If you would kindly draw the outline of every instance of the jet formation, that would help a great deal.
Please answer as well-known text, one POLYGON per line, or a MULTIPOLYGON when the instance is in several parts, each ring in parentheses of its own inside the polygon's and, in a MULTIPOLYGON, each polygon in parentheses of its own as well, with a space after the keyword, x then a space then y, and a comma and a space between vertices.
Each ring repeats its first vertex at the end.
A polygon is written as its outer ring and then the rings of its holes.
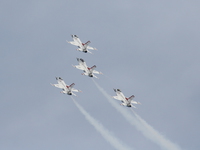
MULTIPOLYGON (((77 58, 77 60, 79 64, 77 65, 71 65, 74 67, 78 69, 83 71, 82 75, 84 75, 90 77, 99 78, 93 74, 101 74, 103 73, 96 70, 95 71, 96 65, 91 66, 93 67, 88 67, 85 61, 81 58, 77 58)), ((81 92, 81 90, 76 90, 78 89, 73 88, 75 84, 73 82, 71 85, 67 85, 61 77, 56 77, 58 84, 51 84, 51 85, 62 89, 61 93, 65 94, 72 95, 76 96, 77 95, 72 92, 81 92)), ((120 105, 128 107, 136 107, 132 104, 142 104, 139 102, 137 102, 132 99, 136 96, 133 95, 128 98, 124 96, 120 89, 114 89, 115 93, 116 91, 116 96, 113 96, 111 97, 122 102, 120 105)), ((89 46, 89 44, 92 42, 88 41, 86 43, 82 43, 80 39, 79 39, 77 35, 71 35, 73 39, 73 41, 66 41, 69 43, 73 45, 78 46, 78 49, 76 50, 86 53, 92 53, 87 49, 96 50, 98 49, 89 46)))

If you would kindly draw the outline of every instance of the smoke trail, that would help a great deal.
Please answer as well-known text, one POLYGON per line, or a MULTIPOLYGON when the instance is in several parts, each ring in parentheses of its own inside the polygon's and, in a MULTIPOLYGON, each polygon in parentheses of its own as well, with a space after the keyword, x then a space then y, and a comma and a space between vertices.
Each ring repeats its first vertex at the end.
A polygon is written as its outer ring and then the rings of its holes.
POLYGON ((133 148, 130 148, 124 145, 120 140, 115 137, 100 123, 92 117, 89 113, 85 111, 83 107, 82 107, 77 103, 73 97, 71 97, 73 100, 75 104, 80 111, 85 117, 89 122, 90 124, 94 126, 94 127, 104 138, 107 141, 115 148, 118 150, 130 150, 133 148))
POLYGON ((111 105, 119 111, 125 118, 130 124, 135 126, 137 130, 141 131, 143 135, 147 138, 151 140, 157 144, 163 149, 170 150, 181 150, 181 148, 177 145, 173 143, 169 140, 167 139, 152 127, 138 115, 134 112, 134 113, 136 117, 132 116, 128 111, 116 103, 114 101, 104 90, 103 88, 102 88, 93 80, 96 86, 100 91, 106 98, 111 104, 111 105))

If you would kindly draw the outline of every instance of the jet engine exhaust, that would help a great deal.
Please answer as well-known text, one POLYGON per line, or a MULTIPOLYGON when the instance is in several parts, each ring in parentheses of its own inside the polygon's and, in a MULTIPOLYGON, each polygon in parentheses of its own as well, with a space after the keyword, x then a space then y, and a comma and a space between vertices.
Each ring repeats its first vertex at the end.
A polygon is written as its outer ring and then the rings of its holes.
POLYGON ((82 106, 77 103, 73 97, 71 97, 73 101, 79 110, 85 117, 88 122, 102 135, 104 139, 112 145, 115 149, 120 150, 133 150, 133 148, 130 148, 126 146, 118 139, 109 131, 99 122, 95 119, 87 112, 86 111, 82 106))
POLYGON ((111 95, 108 95, 104 89, 100 87, 96 81, 92 79, 94 83, 98 89, 105 97, 112 106, 117 109, 131 125, 135 126, 138 131, 142 131, 141 132, 145 137, 149 139, 153 142, 160 146, 162 149, 169 150, 181 150, 181 148, 176 144, 172 142, 168 139, 162 135, 152 127, 144 120, 138 115, 134 112, 134 115, 136 116, 131 115, 130 112, 127 111, 130 109, 127 109, 118 105, 110 96, 111 95))

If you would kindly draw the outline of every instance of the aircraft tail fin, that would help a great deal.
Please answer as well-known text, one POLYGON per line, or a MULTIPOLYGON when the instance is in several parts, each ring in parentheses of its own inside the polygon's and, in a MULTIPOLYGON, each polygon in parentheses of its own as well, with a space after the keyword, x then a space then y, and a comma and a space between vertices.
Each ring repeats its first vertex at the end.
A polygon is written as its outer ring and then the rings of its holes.
POLYGON ((84 48, 88 48, 86 47, 92 42, 88 41, 87 42, 82 44, 84 48))
POLYGON ((96 67, 96 65, 95 65, 91 67, 90 70, 93 71, 96 67))
POLYGON ((73 82, 70 86, 69 84, 69 88, 72 89, 73 88, 75 84, 73 82))
POLYGON ((90 44, 92 42, 88 41, 83 45, 87 45, 86 46, 90 44))
POLYGON ((128 98, 130 100, 131 100, 136 96, 133 95, 128 98))

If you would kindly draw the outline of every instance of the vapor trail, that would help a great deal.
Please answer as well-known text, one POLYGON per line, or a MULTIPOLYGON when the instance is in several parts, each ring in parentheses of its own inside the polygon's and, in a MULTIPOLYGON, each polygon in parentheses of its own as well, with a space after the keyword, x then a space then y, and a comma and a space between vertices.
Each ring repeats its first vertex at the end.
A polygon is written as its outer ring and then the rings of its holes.
POLYGON ((173 143, 165 137, 162 135, 152 127, 138 115, 134 112, 134 113, 136 117, 135 117, 128 112, 127 109, 125 109, 113 101, 113 99, 105 92, 103 88, 102 88, 93 80, 96 86, 99 90, 106 98, 111 104, 111 105, 119 111, 130 124, 135 126, 137 130, 141 131, 144 136, 157 144, 164 150, 181 150, 181 148, 177 145, 173 143))
POLYGON ((108 142, 115 148, 118 150, 133 150, 133 149, 126 146, 118 139, 111 134, 102 124, 92 117, 89 113, 85 111, 83 107, 78 104, 73 97, 71 97, 73 100, 75 104, 80 111, 85 117, 91 125, 93 125, 96 130, 102 135, 104 139, 108 142))

